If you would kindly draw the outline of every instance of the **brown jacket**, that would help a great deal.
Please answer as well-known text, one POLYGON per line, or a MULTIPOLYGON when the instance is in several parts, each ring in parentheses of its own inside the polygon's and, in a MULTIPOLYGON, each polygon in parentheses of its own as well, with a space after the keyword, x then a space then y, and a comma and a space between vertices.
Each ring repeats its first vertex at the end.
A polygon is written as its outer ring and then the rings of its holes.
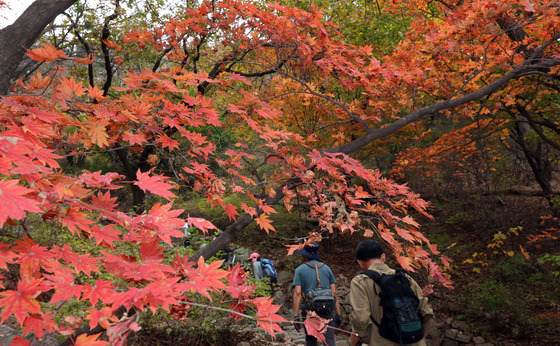
MULTIPOLYGON (((380 322, 383 314, 382 308, 379 304, 380 300, 379 294, 380 288, 376 283, 374 292, 374 283, 372 279, 362 273, 352 278, 350 290, 350 302, 353 310, 350 316, 350 320, 353 332, 356 332, 361 338, 365 338, 368 345, 373 346, 392 346, 399 345, 379 335, 377 326, 371 321, 370 314, 376 321, 380 322)), ((422 296, 422 290, 412 278, 408 277, 411 283, 412 287, 420 302, 419 306, 423 315, 423 326, 427 334, 435 328, 435 322, 433 310, 428 303, 428 299, 422 296)), ((382 263, 375 263, 368 268, 382 274, 390 275, 395 273, 395 270, 382 263)), ((424 339, 419 342, 409 345, 416 346, 426 346, 424 339)))

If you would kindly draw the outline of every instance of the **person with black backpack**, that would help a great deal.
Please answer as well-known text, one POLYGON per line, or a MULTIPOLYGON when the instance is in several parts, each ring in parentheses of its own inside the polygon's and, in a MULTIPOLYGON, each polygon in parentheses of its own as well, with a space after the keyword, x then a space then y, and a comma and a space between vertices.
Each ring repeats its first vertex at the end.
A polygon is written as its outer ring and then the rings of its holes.
MULTIPOLYGON (((294 290, 293 295, 294 307, 293 311, 294 315, 294 326, 297 331, 301 329, 301 324, 306 318, 309 311, 315 311, 319 317, 332 320, 327 324, 331 327, 340 328, 342 322, 336 288, 336 282, 332 270, 325 264, 320 261, 320 257, 318 253, 319 244, 315 242, 311 242, 302 249, 296 251, 305 257, 305 263, 296 268, 293 283, 294 290)), ((335 346, 334 328, 327 328, 325 335, 326 344, 329 346, 335 346)), ((308 334, 306 330, 306 346, 313 346, 317 345, 317 338, 308 334)))
POLYGON ((352 279, 350 290, 350 303, 352 307, 350 318, 352 329, 358 336, 352 334, 352 346, 360 345, 362 340, 369 345, 383 346, 406 345, 422 346, 426 345, 425 338, 430 331, 435 328, 435 320, 433 311, 426 297, 422 297, 422 290, 414 280, 402 271, 396 271, 385 264, 386 256, 380 243, 374 240, 366 240, 359 243, 356 249, 356 257, 358 264, 363 271, 352 279))

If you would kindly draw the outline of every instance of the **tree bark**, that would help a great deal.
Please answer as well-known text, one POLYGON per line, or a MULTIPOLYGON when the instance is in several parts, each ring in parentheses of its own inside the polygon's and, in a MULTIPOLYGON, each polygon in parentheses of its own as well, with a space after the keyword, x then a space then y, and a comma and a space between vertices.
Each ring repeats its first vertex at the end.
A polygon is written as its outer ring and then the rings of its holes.
POLYGON ((0 95, 6 95, 10 90, 11 81, 15 76, 15 71, 22 60, 25 53, 25 48, 30 48, 33 44, 41 35, 46 26, 53 21, 56 17, 74 4, 78 0, 35 0, 27 9, 12 25, 0 30, 0 95))

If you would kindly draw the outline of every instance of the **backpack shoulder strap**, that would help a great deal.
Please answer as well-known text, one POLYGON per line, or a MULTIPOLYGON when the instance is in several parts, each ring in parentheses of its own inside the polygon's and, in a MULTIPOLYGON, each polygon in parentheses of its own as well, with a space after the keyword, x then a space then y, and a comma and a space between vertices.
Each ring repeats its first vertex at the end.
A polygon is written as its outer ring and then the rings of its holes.
MULTIPOLYGON (((362 272, 359 274, 363 274, 367 276, 373 280, 376 283, 381 286, 380 282, 382 282, 380 280, 382 276, 381 274, 375 271, 371 270, 366 270, 362 272)), ((379 328, 381 324, 376 321, 375 320, 371 314, 370 313, 370 318, 373 323, 379 328)), ((376 294, 379 294, 376 292, 375 283, 373 288, 376 294)))
POLYGON ((318 272, 318 268, 320 268, 325 264, 323 263, 319 263, 319 265, 316 263, 313 265, 308 262, 305 262, 309 267, 314 268, 316 272, 316 276, 317 282, 318 283, 317 287, 323 287, 321 283, 320 277, 318 272))
POLYGON ((380 279, 382 275, 379 273, 375 271, 371 270, 366 270, 362 272, 359 274, 363 274, 369 277, 377 283, 379 284, 379 279, 380 279))

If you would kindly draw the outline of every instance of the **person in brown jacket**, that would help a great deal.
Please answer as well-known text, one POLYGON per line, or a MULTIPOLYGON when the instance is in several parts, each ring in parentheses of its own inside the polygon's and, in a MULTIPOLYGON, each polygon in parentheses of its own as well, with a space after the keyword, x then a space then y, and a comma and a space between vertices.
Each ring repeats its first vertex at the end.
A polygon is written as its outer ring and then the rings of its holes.
MULTIPOLYGON (((350 315, 350 322, 352 327, 352 331, 357 334, 351 337, 353 346, 360 345, 362 340, 370 346, 393 346, 399 344, 382 337, 379 333, 378 328, 372 319, 378 322, 381 321, 383 314, 383 308, 380 304, 380 286, 365 274, 359 274, 352 279, 350 290, 350 303, 353 309, 350 315)), ((385 264, 386 256, 380 243, 374 240, 366 240, 359 243, 356 249, 356 256, 359 266, 364 270, 371 270, 380 274, 393 275, 396 271, 385 264)), ((418 284, 411 278, 407 274, 407 277, 410 282, 412 290, 419 300, 419 308, 422 313, 422 325, 425 331, 424 338, 426 337, 429 332, 435 328, 435 320, 433 311, 431 307, 428 303, 428 299, 422 296, 422 291, 418 284)), ((417 346, 426 346, 425 338, 410 345, 417 346)))

